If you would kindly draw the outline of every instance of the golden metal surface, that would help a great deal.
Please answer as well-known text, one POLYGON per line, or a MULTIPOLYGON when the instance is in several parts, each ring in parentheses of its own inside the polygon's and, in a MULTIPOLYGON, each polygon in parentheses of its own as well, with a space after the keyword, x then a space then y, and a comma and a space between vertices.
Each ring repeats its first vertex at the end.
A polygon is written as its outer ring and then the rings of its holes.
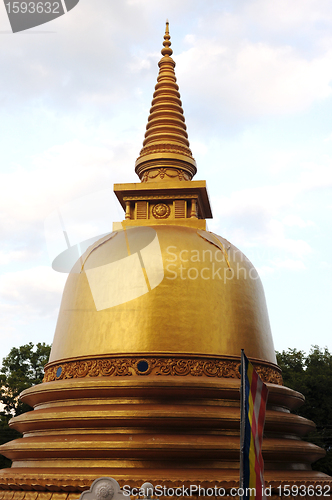
MULTIPOLYGON (((220 486, 230 487, 230 480, 237 484, 239 449, 239 379, 189 379, 183 376, 175 379, 154 376, 143 378, 114 380, 97 378, 62 380, 42 384, 24 391, 21 399, 36 409, 14 418, 10 424, 23 433, 25 438, 2 445, 2 453, 14 460, 14 469, 0 473, 0 484, 11 484, 20 482, 33 489, 33 484, 47 485, 52 490, 58 488, 62 491, 75 484, 80 488, 87 478, 94 479, 103 475, 114 477, 122 484, 134 484, 138 480, 143 481, 148 478, 161 484, 184 484, 189 481, 200 484, 211 481, 220 486)), ((298 439, 314 427, 313 423, 286 411, 297 407, 304 398, 299 394, 285 387, 268 384, 270 392, 263 451, 268 484, 286 475, 288 482, 300 477, 313 481, 327 480, 326 476, 310 470, 310 462, 322 456, 322 449, 298 439)))
MULTIPOLYGON (((197 354, 215 356, 239 356, 243 347, 249 357, 275 363, 276 361, 263 288, 260 280, 253 266, 238 249, 225 240, 231 271, 221 250, 198 234, 196 230, 189 227, 168 225, 166 220, 164 225, 152 226, 158 237, 163 260, 164 278, 156 288, 138 298, 110 308, 97 311, 86 273, 70 274, 64 291, 50 359, 51 362, 68 358, 108 354, 139 354, 179 353, 193 355, 197 354)), ((91 266, 98 267, 112 254, 116 238, 107 241, 92 253, 87 261, 91 266)), ((118 278, 124 280, 129 278, 125 275, 118 278)))
POLYGON ((174 70, 176 62, 171 58, 172 52, 169 32, 167 24, 163 43, 162 58, 159 63, 159 73, 156 85, 142 149, 139 157, 136 161, 136 172, 143 182, 152 182, 175 177, 180 181, 189 181, 196 172, 196 164, 190 149, 183 111, 174 70))
POLYGON ((125 212, 125 221, 114 225, 114 234, 105 237, 88 249, 69 275, 63 296, 49 364, 46 368, 45 382, 22 392, 21 400, 35 409, 10 420, 10 425, 24 434, 23 438, 1 445, 0 452, 13 460, 13 467, 0 471, 0 500, 74 500, 100 476, 114 477, 119 483, 139 487, 146 481, 169 487, 195 484, 205 488, 219 486, 228 491, 239 484, 240 416, 238 366, 242 347, 254 363, 263 379, 270 382, 263 451, 266 486, 272 486, 275 500, 278 485, 332 485, 332 478, 311 469, 311 463, 324 455, 323 449, 300 439, 315 426, 311 421, 290 413, 303 404, 304 396, 282 385, 276 360, 262 284, 253 266, 240 251, 225 239, 206 231, 205 218, 212 216, 205 181, 190 181, 197 169, 190 150, 175 75, 167 23, 159 74, 142 151, 136 163, 136 171, 143 182, 139 184, 115 184, 115 192, 125 212), (140 262, 141 282, 135 282, 128 270, 133 259, 140 262), (109 301, 123 292, 119 283, 129 294, 136 288, 145 292, 115 303, 109 301), (107 269, 117 269, 115 282, 108 278, 107 269), (153 243, 154 252, 145 250, 153 243))
MULTIPOLYGON (((198 203, 198 209, 201 219, 212 218, 212 214, 207 190, 206 181, 193 181, 186 183, 180 182, 176 180, 166 180, 150 183, 137 183, 115 184, 114 191, 123 209, 126 210, 126 202, 129 201, 143 200, 154 201, 159 203, 165 201, 173 201, 178 199, 189 200, 197 197, 198 203)), ((181 222, 189 222, 185 219, 181 222)))

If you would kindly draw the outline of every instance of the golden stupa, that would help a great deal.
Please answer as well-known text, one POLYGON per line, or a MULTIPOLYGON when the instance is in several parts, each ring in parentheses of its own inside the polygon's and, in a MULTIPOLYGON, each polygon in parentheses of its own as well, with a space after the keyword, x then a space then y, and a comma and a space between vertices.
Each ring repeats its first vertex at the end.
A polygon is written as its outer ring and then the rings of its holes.
POLYGON ((240 376, 239 371, 241 348, 245 351, 269 389, 269 396, 263 447, 266 486, 271 486, 277 496, 281 485, 331 486, 332 478, 311 469, 311 463, 325 455, 322 449, 300 439, 315 426, 312 422, 291 413, 304 402, 302 395, 284 386, 276 360, 262 284, 250 261, 225 239, 206 230, 206 219, 212 217, 205 181, 192 181, 197 166, 190 150, 177 82, 167 22, 157 81, 143 146, 135 167, 141 183, 115 184, 114 191, 125 212, 124 222, 114 225, 114 231, 90 247, 70 272, 64 292, 49 363, 45 367, 45 382, 22 392, 21 399, 35 409, 12 419, 10 425, 22 433, 23 438, 1 445, 1 453, 13 461, 12 468, 0 471, 0 499, 57 500, 76 499, 98 476, 114 477, 122 485, 141 486, 146 480, 156 485, 177 486, 195 484, 204 487, 236 487, 239 483, 240 376))

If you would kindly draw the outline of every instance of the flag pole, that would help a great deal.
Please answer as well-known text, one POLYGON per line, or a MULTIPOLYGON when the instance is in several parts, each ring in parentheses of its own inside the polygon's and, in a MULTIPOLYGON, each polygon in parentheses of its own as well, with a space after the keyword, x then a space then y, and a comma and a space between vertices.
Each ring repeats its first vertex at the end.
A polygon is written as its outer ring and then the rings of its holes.
MULTIPOLYGON (((244 463, 244 448, 245 426, 245 383, 244 376, 245 378, 244 355, 244 349, 241 349, 241 375, 240 398, 240 478, 239 487, 243 489, 244 485, 244 469, 243 471, 244 463)), ((243 495, 241 495, 240 498, 243 499, 243 495)))

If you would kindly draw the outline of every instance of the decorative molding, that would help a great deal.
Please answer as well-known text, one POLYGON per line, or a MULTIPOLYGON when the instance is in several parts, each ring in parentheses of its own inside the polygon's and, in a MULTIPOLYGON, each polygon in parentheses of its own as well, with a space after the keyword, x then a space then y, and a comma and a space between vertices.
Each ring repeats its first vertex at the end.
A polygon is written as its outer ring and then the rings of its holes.
POLYGON ((189 157, 193 159, 192 153, 189 147, 182 146, 178 145, 163 143, 165 144, 154 145, 150 145, 146 146, 141 149, 139 159, 143 156, 154 154, 165 153, 177 154, 182 155, 189 157))
MULTIPOLYGON (((152 357, 127 356, 122 358, 110 357, 105 358, 66 362, 47 367, 46 368, 43 382, 48 382, 66 379, 90 377, 107 377, 140 376, 154 375, 159 376, 183 376, 228 378, 239 379, 240 375, 239 371, 240 361, 206 358, 199 358, 161 357, 158 358, 152 357)), ((282 377, 280 371, 276 368, 261 364, 253 363, 255 368, 263 381, 279 385, 282 385, 282 377)))
POLYGON ((196 194, 181 194, 175 195, 177 194, 171 195, 164 194, 162 195, 153 195, 133 196, 124 196, 123 199, 125 201, 149 200, 153 200, 158 199, 162 200, 163 199, 192 199, 194 198, 198 199, 198 195, 196 194))
POLYGON ((169 217, 171 210, 170 211, 170 206, 163 203, 159 203, 155 205, 154 205, 152 209, 152 214, 154 217, 155 218, 160 219, 164 219, 169 217))
MULTIPOLYGON (((88 490, 93 480, 82 477, 82 472, 80 471, 75 478, 69 476, 63 477, 50 477, 46 474, 31 475, 27 475, 17 472, 8 473, 0 478, 0 500, 77 500, 82 492, 88 490)), ((309 488, 313 491, 318 487, 332 487, 332 480, 329 478, 303 478, 299 479, 275 480, 265 480, 265 487, 271 487, 272 493, 272 498, 281 500, 286 498, 286 496, 279 496, 280 487, 289 489, 293 485, 309 488)), ((169 488, 182 487, 180 486, 188 487, 192 484, 200 484, 201 488, 214 488, 214 486, 225 488, 227 492, 232 488, 239 486, 238 480, 230 479, 206 479, 191 481, 186 478, 173 480, 174 479, 166 479, 161 473, 160 477, 154 476, 154 483, 169 488)), ((126 471, 129 477, 121 477, 117 481, 121 487, 128 484, 133 488, 139 488, 142 486, 143 478, 132 478, 130 472, 126 471)), ((317 495, 307 495, 303 498, 317 499, 317 495)), ((182 500, 195 497, 181 496, 177 499, 182 500)), ((163 500, 171 497, 159 496, 160 500, 163 500)), ((201 499, 214 498, 201 495, 201 499)), ((326 492, 331 492, 327 488, 326 492)))
POLYGON ((283 385, 283 381, 281 373, 268 367, 260 365, 255 365, 254 363, 254 367, 262 381, 272 383, 278 385, 283 385))
POLYGON ((141 179, 142 182, 146 182, 150 179, 155 179, 160 176, 160 179, 164 179, 165 177, 172 178, 177 178, 181 181, 189 181, 192 179, 191 178, 187 173, 182 170, 173 168, 167 168, 161 167, 157 169, 155 169, 155 168, 144 171, 144 172, 141 179))

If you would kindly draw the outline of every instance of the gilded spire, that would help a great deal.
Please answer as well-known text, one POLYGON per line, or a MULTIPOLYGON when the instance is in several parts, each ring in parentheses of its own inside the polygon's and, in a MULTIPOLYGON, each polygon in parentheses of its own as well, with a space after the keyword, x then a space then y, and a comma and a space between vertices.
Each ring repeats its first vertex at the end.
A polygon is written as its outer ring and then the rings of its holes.
POLYGON ((158 64, 159 72, 156 85, 142 149, 135 165, 135 170, 142 182, 151 181, 170 180, 175 177, 181 180, 191 180, 196 172, 196 164, 190 149, 180 95, 174 71, 175 63, 171 56, 173 52, 170 46, 169 24, 167 20, 162 50, 161 51, 162 57, 158 64))

